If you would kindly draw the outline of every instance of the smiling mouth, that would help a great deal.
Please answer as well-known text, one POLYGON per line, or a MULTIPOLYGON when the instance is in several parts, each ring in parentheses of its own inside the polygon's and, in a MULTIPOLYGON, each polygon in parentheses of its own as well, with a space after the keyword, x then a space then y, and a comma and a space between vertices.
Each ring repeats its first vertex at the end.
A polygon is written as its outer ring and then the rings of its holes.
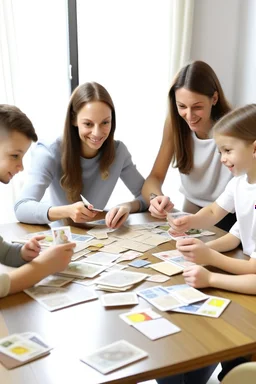
POLYGON ((92 143, 96 144, 100 143, 103 139, 104 138, 97 139, 89 138, 89 139, 92 143))
POLYGON ((197 124, 200 120, 200 117, 198 120, 194 121, 189 121, 189 123, 188 121, 189 125, 193 125, 197 124))

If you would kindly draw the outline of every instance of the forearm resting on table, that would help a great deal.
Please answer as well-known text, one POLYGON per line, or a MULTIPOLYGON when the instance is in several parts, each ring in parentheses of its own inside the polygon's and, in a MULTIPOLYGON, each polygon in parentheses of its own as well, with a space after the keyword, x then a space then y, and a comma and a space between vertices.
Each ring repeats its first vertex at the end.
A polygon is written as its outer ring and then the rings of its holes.
POLYGON ((256 275, 254 274, 238 275, 230 275, 214 273, 211 273, 210 282, 210 286, 213 287, 246 294, 252 294, 252 295, 256 294, 256 275))
POLYGON ((49 265, 51 263, 41 263, 38 259, 34 259, 33 261, 9 272, 10 282, 10 289, 9 294, 13 294, 19 292, 32 286, 47 276, 52 272, 49 265))
POLYGON ((227 234, 215 240, 210 241, 206 243, 207 246, 212 249, 219 252, 226 252, 234 249, 239 246, 240 242, 240 239, 239 239, 235 236, 229 233, 227 233, 227 234))
POLYGON ((256 259, 252 258, 248 259, 250 260, 245 260, 237 259, 223 255, 223 254, 218 252, 214 250, 212 250, 211 262, 209 263, 213 266, 233 274, 241 275, 250 274, 255 274, 256 272, 256 259))
POLYGON ((208 228, 214 225, 224 218, 224 217, 229 213, 216 204, 215 202, 203 208, 198 211, 193 217, 193 224, 194 228, 208 228))

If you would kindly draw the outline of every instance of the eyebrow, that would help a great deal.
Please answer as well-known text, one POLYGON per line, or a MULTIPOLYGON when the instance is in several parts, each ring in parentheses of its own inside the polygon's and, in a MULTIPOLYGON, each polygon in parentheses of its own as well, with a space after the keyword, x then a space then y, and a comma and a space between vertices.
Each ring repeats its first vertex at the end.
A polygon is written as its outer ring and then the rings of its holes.
MULTIPOLYGON (((181 104, 184 105, 186 105, 184 103, 178 100, 176 100, 176 102, 181 104)), ((203 103, 204 102, 198 101, 200 102, 197 102, 191 105, 195 105, 203 103)))
MULTIPOLYGON (((88 118, 84 117, 85 118, 81 118, 81 121, 85 121, 85 120, 93 122, 91 121, 94 121, 88 118)), ((106 120, 111 118, 111 115, 108 116, 102 119, 102 121, 106 120)))

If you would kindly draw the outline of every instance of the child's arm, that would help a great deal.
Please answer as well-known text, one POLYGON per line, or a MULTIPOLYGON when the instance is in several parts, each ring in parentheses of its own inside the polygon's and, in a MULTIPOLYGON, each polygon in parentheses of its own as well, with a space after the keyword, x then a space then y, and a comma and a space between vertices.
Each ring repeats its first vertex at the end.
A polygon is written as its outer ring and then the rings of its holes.
POLYGON ((23 290, 32 286, 41 280, 45 277, 51 274, 64 270, 70 261, 73 254, 73 250, 75 246, 75 243, 68 243, 66 244, 58 245, 50 248, 44 251, 37 257, 29 263, 9 272, 10 283, 9 294, 12 294, 23 290))
POLYGON ((207 242, 206 245, 210 248, 216 251, 221 252, 226 252, 235 249, 240 243, 240 239, 230 233, 227 233, 227 234, 217 239, 207 242))
POLYGON ((186 269, 183 274, 186 283, 195 288, 201 288, 212 287, 247 294, 256 294, 256 274, 234 275, 221 274, 208 271, 207 269, 201 266, 193 266, 186 269))
POLYGON ((168 220, 171 226, 174 230, 178 232, 182 232, 186 231, 191 228, 195 228, 197 229, 204 228, 208 228, 214 225, 225 217, 229 213, 222 208, 215 202, 208 206, 201 209, 195 215, 184 216, 180 218, 168 220))
POLYGON ((186 238, 177 241, 176 246, 179 251, 185 256, 186 260, 199 264, 211 265, 218 268, 230 273, 239 275, 246 274, 251 274, 256 273, 256 258, 250 258, 250 260, 245 260, 235 259, 224 255, 212 249, 209 249, 201 240, 194 238, 186 238))

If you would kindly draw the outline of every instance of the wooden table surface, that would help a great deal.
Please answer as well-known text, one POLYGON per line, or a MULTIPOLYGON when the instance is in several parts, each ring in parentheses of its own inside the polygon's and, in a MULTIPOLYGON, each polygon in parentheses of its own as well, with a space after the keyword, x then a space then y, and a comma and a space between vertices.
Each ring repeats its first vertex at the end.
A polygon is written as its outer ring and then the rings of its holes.
MULTIPOLYGON (((133 384, 143 381, 191 370, 221 361, 256 352, 256 296, 238 294, 216 289, 204 289, 205 293, 231 299, 232 301, 220 317, 216 319, 207 317, 170 312, 160 312, 162 316, 168 319, 181 328, 181 332, 158 340, 152 341, 119 318, 119 314, 134 309, 141 309, 151 306, 140 297, 138 306, 121 307, 108 309, 103 307, 98 299, 53 312, 49 312, 23 292, 0 300, 0 337, 14 333, 32 331, 39 333, 53 348, 50 354, 33 362, 9 371, 0 365, 0 383, 7 384, 55 384, 76 383, 95 384, 112 383, 133 384), (120 339, 124 339, 148 352, 149 357, 111 373, 104 375, 83 363, 78 359, 84 355, 93 352, 97 349, 120 339)), ((0 233, 6 240, 21 237, 24 233, 45 230, 47 226, 34 226, 15 223, 0 226, 0 233)), ((143 257, 147 255, 149 260, 158 261, 151 253, 169 249, 175 249, 175 241, 170 241, 146 252, 143 257)), ((133 214, 129 219, 130 224, 152 221, 157 221, 146 214, 133 214)), ((177 275, 162 285, 170 285, 184 283, 183 275, 177 275)), ((158 285, 156 283, 144 282, 135 287, 134 291, 158 285)), ((240 250, 227 253, 232 257, 245 258, 240 250)), ((223 235, 224 231, 214 228, 217 236, 223 235)), ((81 289, 81 285, 71 284, 73 290, 81 289)), ((72 232, 85 233, 82 229, 72 228, 72 232)), ((201 238, 205 241, 212 240, 213 236, 201 238)), ((0 271, 6 269, 1 264, 0 271)), ((142 268, 138 271, 149 271, 142 268)), ((104 293, 97 291, 99 295, 104 293)))

